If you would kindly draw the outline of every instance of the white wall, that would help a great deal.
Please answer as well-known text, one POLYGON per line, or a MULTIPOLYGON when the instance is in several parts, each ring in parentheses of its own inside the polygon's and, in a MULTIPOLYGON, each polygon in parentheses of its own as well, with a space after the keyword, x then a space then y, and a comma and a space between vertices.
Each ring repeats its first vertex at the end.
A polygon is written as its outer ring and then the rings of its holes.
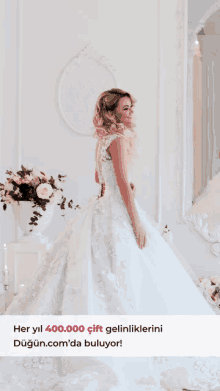
MULTIPOLYGON (((68 196, 73 198, 74 202, 81 203, 86 202, 91 195, 98 192, 98 186, 94 181, 94 152, 96 140, 89 137, 82 137, 71 132, 62 121, 56 106, 55 96, 58 78, 63 67, 74 56, 90 41, 99 53, 107 57, 116 69, 120 87, 131 92, 138 99, 137 110, 137 129, 143 149, 135 180, 140 203, 153 217, 155 213, 154 195, 155 191, 156 121, 157 48, 157 5, 143 2, 123 1, 111 1, 111 8, 108 1, 77 1, 67 0, 57 1, 31 0, 20 2, 20 70, 20 121, 22 152, 22 162, 28 161, 51 174, 60 172, 68 175, 66 188, 68 196)), ((57 211, 53 223, 45 234, 52 236, 56 235, 65 224, 57 211)), ((73 215, 73 211, 69 211, 67 218, 73 215)))
MULTIPOLYGON (((0 41, 0 120, 0 143, 1 147, 0 152, 0 183, 4 182, 6 178, 5 170, 15 165, 17 141, 16 137, 17 125, 17 79, 17 40, 16 36, 17 28, 17 0, 5 0, 0 2, 0 24, 1 28, 0 41)), ((5 213, 2 209, 2 202, 0 205, 0 216, 1 226, 0 228, 1 240, 0 244, 10 241, 15 236, 14 218, 10 207, 5 213)), ((2 254, 1 252, 0 263, 2 265, 2 254)), ((0 272, 0 282, 2 277, 0 272)))

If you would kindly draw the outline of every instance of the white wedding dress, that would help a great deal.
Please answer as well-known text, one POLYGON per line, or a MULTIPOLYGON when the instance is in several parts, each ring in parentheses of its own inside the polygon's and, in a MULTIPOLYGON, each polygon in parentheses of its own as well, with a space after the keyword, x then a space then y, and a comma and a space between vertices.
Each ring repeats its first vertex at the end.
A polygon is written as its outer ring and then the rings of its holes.
POLYGON ((100 183, 105 183, 105 193, 103 197, 93 196, 86 206, 82 208, 76 218, 69 220, 64 231, 60 233, 57 239, 42 263, 33 275, 29 283, 13 301, 7 310, 5 314, 66 315, 97 315, 116 314, 129 315, 212 315, 217 311, 211 299, 207 297, 199 282, 189 267, 179 254, 175 247, 168 244, 161 235, 156 226, 135 201, 139 216, 145 227, 147 234, 147 246, 141 250, 137 245, 130 218, 121 196, 119 188, 117 184, 112 162, 106 150, 116 137, 130 137, 132 132, 128 129, 122 134, 114 134, 103 138, 99 143, 99 151, 97 157, 97 167, 100 183))
POLYGON ((0 389, 4 391, 98 391, 167 391, 195 390, 200 391, 220 391, 220 358, 214 357, 169 357, 133 358, 122 358, 102 357, 98 358, 78 357, 37 357, 17 358, 5 357, 0 359, 0 389))

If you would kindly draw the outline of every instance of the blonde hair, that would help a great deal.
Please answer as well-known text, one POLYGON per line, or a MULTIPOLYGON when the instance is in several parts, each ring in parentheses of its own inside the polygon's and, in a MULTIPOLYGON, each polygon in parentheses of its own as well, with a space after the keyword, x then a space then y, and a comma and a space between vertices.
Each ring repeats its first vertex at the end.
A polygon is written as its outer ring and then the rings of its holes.
MULTIPOLYGON (((135 106, 136 101, 131 94, 127 92, 117 88, 113 88, 113 89, 103 92, 99 97, 96 104, 95 109, 93 120, 93 123, 96 129, 94 137, 100 138, 116 133, 122 133, 125 129, 125 125, 117 118, 116 113, 116 109, 121 98, 128 97, 131 101, 132 106, 135 106)), ((135 145, 134 138, 136 137, 136 133, 134 130, 134 123, 128 128, 134 132, 133 137, 129 139, 129 148, 128 153, 130 156, 134 156, 135 145)))
POLYGON ((120 99, 124 97, 128 97, 131 101, 132 105, 136 104, 136 100, 129 93, 117 88, 113 88, 113 89, 103 92, 99 97, 97 101, 94 114, 93 121, 95 128, 99 128, 102 127, 106 129, 107 133, 113 125, 117 128, 121 124, 116 116, 115 112, 118 105, 120 99))

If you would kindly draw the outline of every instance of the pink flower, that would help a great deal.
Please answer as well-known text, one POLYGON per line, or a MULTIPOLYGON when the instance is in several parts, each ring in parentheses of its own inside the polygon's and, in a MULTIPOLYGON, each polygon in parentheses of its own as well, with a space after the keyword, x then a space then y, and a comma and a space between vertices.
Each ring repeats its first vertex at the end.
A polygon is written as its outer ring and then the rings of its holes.
POLYGON ((32 173, 33 176, 36 177, 40 178, 40 179, 44 177, 43 173, 42 175, 41 172, 38 170, 33 170, 32 173))
POLYGON ((218 285, 220 285, 220 276, 213 276, 215 277, 211 277, 211 281, 215 284, 218 285))
POLYGON ((47 181, 49 181, 50 177, 50 175, 45 175, 41 178, 47 181))
POLYGON ((21 184, 22 183, 21 178, 20 176, 16 175, 15 174, 12 178, 12 180, 18 184, 21 184))
POLYGON ((32 184, 37 185, 41 182, 40 181, 39 178, 34 176, 31 182, 32 184))
POLYGON ((49 199, 49 196, 53 193, 53 189, 52 189, 51 185, 47 184, 41 184, 37 187, 36 191, 39 198, 44 199, 49 199))
POLYGON ((10 203, 14 204, 15 202, 13 198, 9 195, 7 194, 5 197, 5 201, 3 201, 7 204, 11 204, 10 203))
POLYGON ((32 182, 33 178, 33 176, 31 175, 27 175, 23 178, 22 179, 22 183, 24 183, 28 184, 32 182))
POLYGON ((211 287, 207 289, 208 294, 209 294, 211 297, 214 292, 216 287, 215 286, 211 286, 211 287))
POLYGON ((202 286, 206 289, 210 288, 211 286, 211 282, 208 278, 204 278, 201 283, 202 286))
POLYGON ((55 191, 50 200, 52 200, 49 202, 53 203, 57 203, 61 201, 62 196, 62 192, 59 190, 57 191, 55 191))
POLYGON ((7 182, 6 183, 4 187, 4 190, 12 191, 13 189, 13 185, 11 183, 7 182))
POLYGON ((62 182, 57 179, 55 181, 55 185, 58 189, 62 188, 62 182))

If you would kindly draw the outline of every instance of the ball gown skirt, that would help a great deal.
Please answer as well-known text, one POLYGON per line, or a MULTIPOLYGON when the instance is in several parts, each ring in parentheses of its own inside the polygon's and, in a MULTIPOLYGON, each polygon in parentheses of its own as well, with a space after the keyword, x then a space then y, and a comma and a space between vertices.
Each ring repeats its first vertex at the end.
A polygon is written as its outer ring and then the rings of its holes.
POLYGON ((170 246, 163 238, 158 230, 135 201, 139 216, 147 232, 147 245, 143 250, 138 247, 127 210, 119 194, 113 193, 107 189, 106 194, 100 198, 93 196, 85 207, 81 209, 76 218, 69 221, 64 231, 60 233, 57 239, 42 263, 35 272, 26 287, 13 300, 5 314, 18 315, 18 314, 53 315, 63 314, 68 315, 104 315, 108 314, 135 315, 210 315, 215 313, 210 302, 202 293, 196 285, 197 280, 175 248, 170 246))
POLYGON ((44 260, 34 273, 28 284, 14 299, 8 308, 5 314, 66 315, 118 315, 214 315, 217 310, 200 286, 197 279, 185 261, 174 246, 170 246, 162 237, 154 222, 150 219, 135 200, 138 215, 144 226, 147 234, 147 245, 143 250, 138 247, 129 216, 117 184, 112 161, 106 151, 110 143, 119 135, 112 135, 105 138, 101 143, 97 160, 97 168, 99 177, 105 185, 105 193, 103 197, 92 196, 89 202, 79 212, 75 219, 68 220, 65 230, 60 233, 54 244, 47 254, 44 260))

